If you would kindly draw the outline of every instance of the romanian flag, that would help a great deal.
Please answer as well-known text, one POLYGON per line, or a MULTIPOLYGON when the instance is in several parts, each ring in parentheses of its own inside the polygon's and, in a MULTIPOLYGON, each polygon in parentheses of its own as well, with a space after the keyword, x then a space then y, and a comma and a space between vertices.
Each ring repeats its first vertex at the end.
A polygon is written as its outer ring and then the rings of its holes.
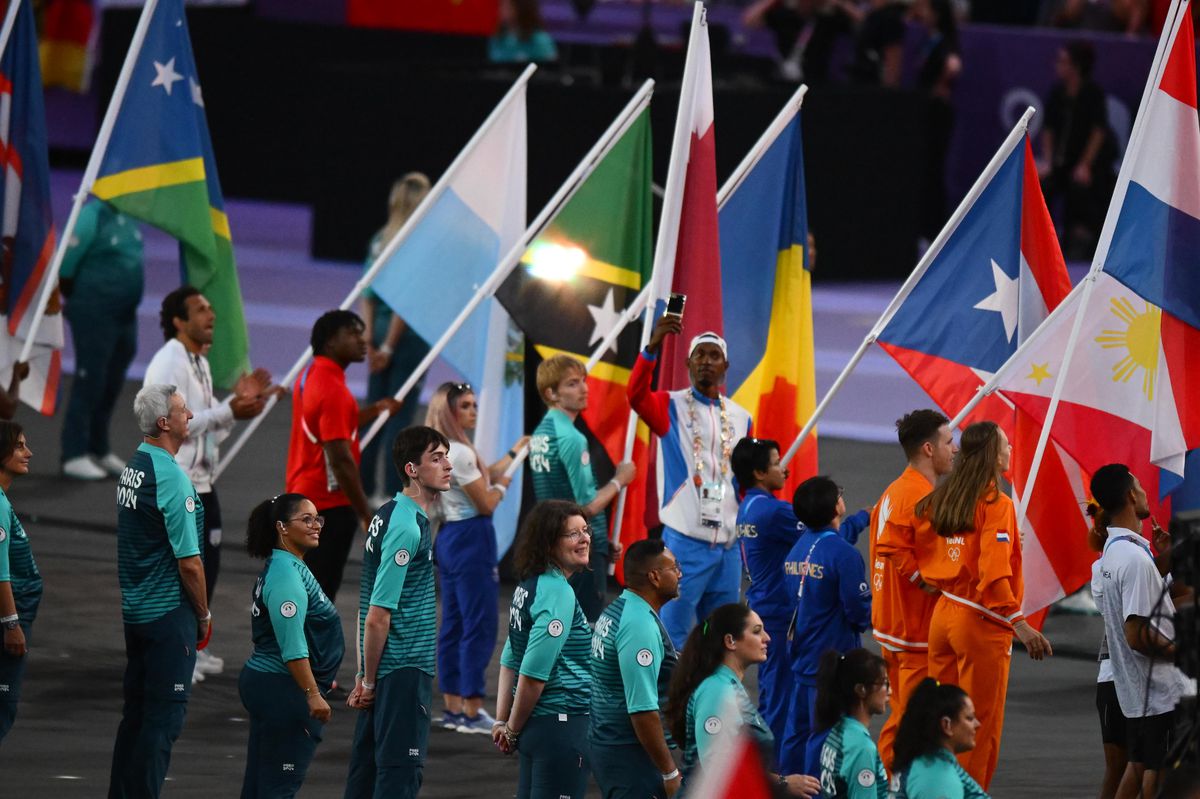
MULTIPOLYGON (((653 200, 651 190, 651 130, 648 110, 644 110, 527 250, 520 265, 496 293, 543 359, 564 352, 585 363, 649 280, 652 261, 653 200)), ((624 390, 639 349, 640 325, 628 325, 589 374, 589 406, 582 416, 615 464, 624 459, 625 438, 630 410, 624 390)), ((644 508, 645 481, 640 479, 629 487, 629 507, 644 508)), ((643 475, 648 430, 641 424, 634 459, 643 475)), ((645 536, 644 524, 622 527, 622 540, 633 541, 645 536)))
POLYGON ((209 358, 215 384, 229 388, 248 368, 248 339, 229 226, 223 202, 182 0, 160 0, 154 8, 141 51, 128 54, 134 63, 126 93, 120 98, 112 133, 91 192, 126 213, 161 229, 179 240, 184 280, 204 293, 216 311, 214 342, 209 358))
MULTIPOLYGON (((811 275, 806 267, 807 217, 801 130, 798 107, 791 107, 792 118, 722 206, 719 216, 725 334, 729 348, 727 386, 734 401, 751 412, 757 436, 776 440, 785 453, 815 409, 815 393, 811 275)), ((797 484, 817 473, 817 444, 815 434, 802 444, 791 464, 785 496, 789 497, 797 484)))
POLYGON ((98 13, 95 0, 47 0, 41 7, 41 43, 39 48, 42 76, 46 87, 58 86, 78 92, 86 92, 89 87, 95 49, 98 13))

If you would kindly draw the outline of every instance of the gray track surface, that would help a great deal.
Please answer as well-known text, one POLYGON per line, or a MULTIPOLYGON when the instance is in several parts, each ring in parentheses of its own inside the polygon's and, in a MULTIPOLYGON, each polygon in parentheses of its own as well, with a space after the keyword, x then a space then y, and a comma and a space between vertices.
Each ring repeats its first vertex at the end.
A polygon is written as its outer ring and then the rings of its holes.
MULTIPOLYGON (((45 583, 45 595, 35 629, 19 717, 0 753, 0 797, 98 797, 106 794, 111 748, 121 709, 121 678, 125 662, 116 569, 114 483, 79 484, 58 477, 59 419, 42 419, 23 408, 20 415, 34 453, 33 474, 16 482, 10 496, 28 531, 45 583)), ((250 447, 232 466, 219 485, 225 525, 222 570, 213 605, 215 628, 212 650, 226 659, 226 672, 195 687, 183 733, 175 745, 165 797, 237 797, 243 773, 247 726, 237 691, 237 675, 250 650, 249 595, 260 565, 241 550, 245 519, 255 502, 281 492, 290 410, 286 402, 267 421, 250 447)), ((1001 761, 992 789, 996 797, 1084 797, 1096 795, 1103 767, 1094 701, 1095 649, 1102 627, 1096 618, 1053 616, 1045 629, 1059 655, 1046 663, 1033 663, 1019 648, 1014 652, 1001 761)), ((516 792, 516 764, 496 753, 487 737, 432 731, 422 797, 505 797, 516 792)), ((844 485, 850 507, 870 505, 903 465, 898 447, 825 439, 821 445, 822 468, 844 485)), ((355 711, 336 706, 301 796, 340 797, 346 772, 355 711)), ((359 564, 354 554, 339 601, 349 649, 340 676, 351 682, 359 564)), ((128 386, 113 424, 114 449, 124 457, 140 442, 129 413, 134 387, 128 386)), ((502 586, 496 625, 504 624, 511 586, 502 586)), ((502 630, 488 683, 494 686, 502 630)), ((440 716, 441 702, 437 697, 433 713, 440 716)))

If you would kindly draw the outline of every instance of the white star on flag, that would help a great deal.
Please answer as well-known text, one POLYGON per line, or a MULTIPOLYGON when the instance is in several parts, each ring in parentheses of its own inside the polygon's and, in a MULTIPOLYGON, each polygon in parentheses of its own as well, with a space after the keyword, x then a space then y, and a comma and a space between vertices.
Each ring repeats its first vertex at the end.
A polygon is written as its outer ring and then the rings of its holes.
POLYGON ((188 79, 192 100, 195 105, 202 107, 204 106, 200 84, 190 77, 188 79))
MULTIPOLYGON (((614 307, 614 297, 612 288, 610 288, 601 307, 588 305, 588 310, 594 321, 594 328, 589 341, 589 347, 602 340, 616 324, 621 312, 616 311, 614 307)), ((609 346, 613 353, 617 352, 616 340, 609 346)))
POLYGON ((1018 279, 1008 277, 993 258, 991 264, 995 288, 994 292, 977 303, 974 308, 979 310, 994 311, 1001 314, 1003 323, 1008 341, 1011 343, 1016 332, 1018 317, 1018 279))
POLYGON ((162 86, 170 97, 174 83, 183 80, 183 76, 175 71, 175 58, 173 57, 165 64, 156 61, 152 63, 157 73, 151 87, 162 86))

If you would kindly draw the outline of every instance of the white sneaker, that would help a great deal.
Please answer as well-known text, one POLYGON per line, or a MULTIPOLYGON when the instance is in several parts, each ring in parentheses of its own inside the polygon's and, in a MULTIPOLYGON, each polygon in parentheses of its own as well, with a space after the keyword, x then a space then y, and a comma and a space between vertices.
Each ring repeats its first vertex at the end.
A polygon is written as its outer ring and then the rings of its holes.
POLYGON ((205 674, 200 670, 198 662, 194 668, 192 679, 192 685, 195 686, 196 684, 205 680, 205 674))
POLYGON ((67 477, 78 480, 91 481, 102 480, 108 478, 108 473, 87 456, 79 456, 62 463, 62 474, 67 477))
POLYGON ((222 673, 224 666, 224 660, 207 652, 207 650, 198 650, 195 669, 205 675, 213 675, 222 673))
POLYGON ((119 477, 125 469, 126 465, 118 456, 111 452, 100 458, 94 458, 94 462, 98 465, 109 475, 115 477, 119 477))

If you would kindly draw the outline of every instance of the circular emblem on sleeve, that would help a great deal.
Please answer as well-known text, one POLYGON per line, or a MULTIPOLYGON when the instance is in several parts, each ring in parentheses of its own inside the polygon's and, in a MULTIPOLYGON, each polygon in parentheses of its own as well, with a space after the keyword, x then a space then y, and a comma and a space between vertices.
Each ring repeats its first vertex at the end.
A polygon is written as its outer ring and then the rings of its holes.
POLYGON ((722 728, 722 722, 720 718, 716 716, 711 716, 704 721, 704 731, 712 736, 720 732, 722 728))
POLYGON ((653 653, 648 649, 640 649, 636 654, 636 660, 640 666, 647 667, 653 664, 653 653))
POLYGON ((551 637, 557 637, 561 636, 564 630, 564 626, 562 622, 556 619, 549 622, 547 629, 548 632, 551 637))
POLYGON ((584 451, 581 456, 581 461, 582 465, 586 466, 590 464, 590 455, 588 451, 584 451))
POLYGON ((291 618, 295 616, 297 612, 297 607, 295 603, 290 601, 285 601, 280 607, 280 614, 285 618, 291 618))
POLYGON ((876 775, 871 769, 862 769, 857 776, 857 782, 863 787, 869 787, 875 784, 876 780, 876 775))
POLYGON ((406 566, 410 561, 410 553, 406 550, 402 549, 397 552, 394 559, 396 564, 399 566, 406 566))
POLYGON ((193 513, 195 510, 195 499, 191 496, 185 497, 185 508, 188 513, 193 513))
POLYGON ((2 527, 0 527, 0 543, 7 539, 7 534, 6 530, 2 527))

